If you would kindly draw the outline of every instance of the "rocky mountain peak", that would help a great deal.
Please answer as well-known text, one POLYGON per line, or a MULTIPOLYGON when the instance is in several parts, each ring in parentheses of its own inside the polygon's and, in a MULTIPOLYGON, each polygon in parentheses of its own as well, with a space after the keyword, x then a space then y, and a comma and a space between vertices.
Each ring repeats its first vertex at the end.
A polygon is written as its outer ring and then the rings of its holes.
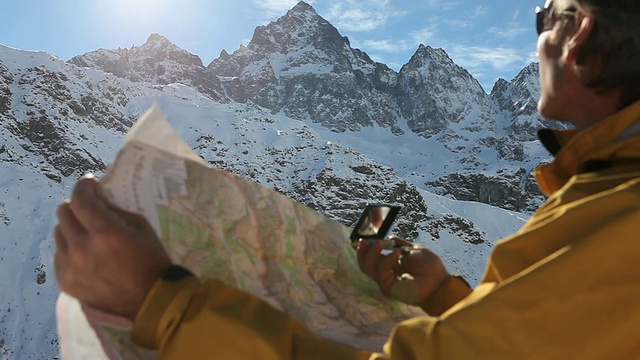
POLYGON ((523 69, 513 80, 509 81, 502 79, 498 80, 491 91, 491 96, 497 102, 501 109, 505 110, 511 119, 508 125, 508 130, 512 137, 525 141, 536 140, 536 130, 540 127, 540 118, 537 112, 537 100, 539 96, 538 81, 538 63, 532 63, 523 69))
POLYGON ((421 43, 409 62, 415 62, 428 60, 432 60, 448 62, 453 62, 449 57, 447 53, 441 48, 434 48, 430 46, 422 44, 421 43))
POLYGON ((501 109, 506 110, 510 118, 510 122, 507 129, 511 137, 523 141, 528 141, 537 140, 537 130, 542 127, 559 128, 566 128, 566 125, 556 121, 545 119, 539 116, 537 109, 537 101, 540 97, 539 76, 539 64, 534 62, 522 69, 515 78, 510 81, 499 79, 494 86, 491 92, 491 97, 497 102, 501 109))
POLYGON ((181 83, 192 87, 214 100, 225 102, 227 99, 223 92, 221 83, 217 76, 205 68, 201 58, 174 44, 169 39, 159 34, 155 33, 150 35, 146 42, 140 46, 134 46, 129 49, 106 50, 102 49, 76 56, 69 60, 69 63, 83 67, 88 67, 104 71, 135 82, 142 82, 157 85, 166 85, 176 83, 181 83))
POLYGON ((266 25, 257 27, 248 46, 242 47, 229 56, 220 56, 207 67, 225 80, 226 91, 235 100, 244 99, 271 110, 274 114, 281 111, 286 115, 300 120, 307 119, 320 123, 335 131, 357 130, 375 123, 398 134, 403 131, 395 124, 391 94, 391 89, 396 73, 384 66, 379 66, 362 51, 351 48, 348 39, 340 35, 337 29, 322 17, 307 3, 300 2, 279 19, 266 25), (326 93, 321 99, 313 94, 326 93))
POLYGON ((328 50, 332 48, 335 50, 343 49, 345 44, 349 44, 348 40, 340 35, 336 28, 318 14, 311 5, 301 1, 283 16, 274 22, 256 28, 249 46, 253 51, 259 52, 287 54, 311 45, 316 48, 328 50))
POLYGON ((230 57, 229 53, 225 50, 223 49, 220 53, 219 58, 223 60, 225 60, 229 58, 230 57))
POLYGON ((516 85, 527 88, 529 95, 539 95, 539 87, 538 74, 539 68, 538 63, 533 63, 529 64, 518 73, 515 78, 510 81, 501 78, 495 83, 491 93, 492 96, 499 96, 509 89, 516 85))
MULTIPOLYGON (((400 73, 413 72, 420 75, 425 80, 427 79, 432 71, 440 69, 450 69, 456 73, 457 77, 461 77, 467 80, 471 80, 471 85, 475 88, 480 88, 479 84, 467 70, 455 64, 453 60, 449 56, 443 48, 435 48, 421 44, 420 44, 418 48, 407 64, 406 64, 401 68, 400 73)), ((415 84, 419 86, 424 84, 415 84)))
MULTIPOLYGON (((396 95, 398 104, 412 131, 427 137, 437 134, 448 128, 450 123, 459 123, 465 119, 474 112, 475 104, 482 104, 483 111, 491 111, 488 97, 477 80, 466 70, 457 65, 453 61, 443 49, 426 46, 421 44, 411 58, 409 62, 402 67, 398 75, 396 95)), ((485 116, 476 112, 476 117, 485 116)))
POLYGON ((173 44, 170 40, 163 36, 157 33, 154 33, 149 36, 147 40, 142 46, 142 48, 162 48, 167 47, 173 45, 173 44))
POLYGON ((288 11, 287 15, 292 14, 299 14, 305 16, 316 16, 318 15, 314 8, 309 4, 303 1, 299 1, 293 8, 288 11))
POLYGON ((174 61, 183 65, 204 67, 203 63, 199 56, 195 55, 180 47, 174 44, 169 39, 159 34, 153 33, 143 45, 138 48, 134 47, 131 52, 139 56, 150 57, 157 61, 174 61))

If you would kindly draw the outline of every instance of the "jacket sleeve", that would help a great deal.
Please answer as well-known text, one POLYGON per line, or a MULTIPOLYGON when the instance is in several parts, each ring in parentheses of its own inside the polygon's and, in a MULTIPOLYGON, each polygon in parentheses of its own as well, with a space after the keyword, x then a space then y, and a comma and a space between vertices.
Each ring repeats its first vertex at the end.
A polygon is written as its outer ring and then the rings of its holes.
MULTIPOLYGON (((568 238, 565 244, 532 265, 498 281, 481 283, 471 294, 438 317, 414 318, 401 323, 395 328, 384 348, 384 354, 373 355, 372 359, 409 359, 418 360, 451 359, 618 359, 637 358, 640 352, 636 334, 640 318, 640 284, 638 280, 640 251, 638 231, 640 212, 637 208, 639 198, 630 196, 627 202, 635 202, 634 209, 624 209, 611 216, 590 219, 582 212, 577 212, 574 226, 570 211, 565 211, 562 224, 536 227, 531 231, 517 236, 504 243, 508 249, 498 244, 495 250, 506 257, 514 257, 517 249, 529 249, 524 254, 531 255, 533 246, 551 237, 568 238)), ((609 207, 620 207, 625 199, 615 199, 609 207)), ((508 271, 504 263, 501 270, 508 271)))
POLYGON ((469 295, 472 291, 468 283, 460 276, 449 276, 421 306, 421 307, 429 316, 439 316, 469 295))
POLYGON ((177 281, 167 281, 158 279, 147 296, 135 320, 132 337, 134 342, 147 348, 158 349, 160 356, 163 360, 178 359, 202 359, 211 354, 221 359, 333 359, 369 359, 369 353, 325 340, 310 333, 291 317, 252 295, 228 286, 217 280, 208 280, 202 284, 194 275, 177 281))

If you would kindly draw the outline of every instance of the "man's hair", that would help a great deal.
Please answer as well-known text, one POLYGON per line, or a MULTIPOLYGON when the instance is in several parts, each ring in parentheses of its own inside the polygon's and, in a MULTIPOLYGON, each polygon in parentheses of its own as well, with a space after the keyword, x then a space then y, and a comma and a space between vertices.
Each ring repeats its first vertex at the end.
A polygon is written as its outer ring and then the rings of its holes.
POLYGON ((618 108, 623 108, 640 99, 640 0, 575 0, 578 5, 596 16, 593 32, 582 48, 577 60, 578 64, 582 64, 594 58, 601 58, 603 67, 600 74, 586 84, 602 91, 621 89, 621 96, 618 108))

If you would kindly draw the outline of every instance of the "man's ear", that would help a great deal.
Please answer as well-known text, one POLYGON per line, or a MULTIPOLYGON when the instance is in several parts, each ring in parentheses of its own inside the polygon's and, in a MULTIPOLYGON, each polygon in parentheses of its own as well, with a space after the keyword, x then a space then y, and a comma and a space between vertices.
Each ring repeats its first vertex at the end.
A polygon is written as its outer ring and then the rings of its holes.
POLYGON ((571 64, 577 64, 578 57, 581 50, 584 44, 592 33, 594 28, 595 23, 595 19, 592 15, 586 14, 581 17, 579 26, 577 30, 568 40, 565 46, 566 48, 566 61, 571 64))

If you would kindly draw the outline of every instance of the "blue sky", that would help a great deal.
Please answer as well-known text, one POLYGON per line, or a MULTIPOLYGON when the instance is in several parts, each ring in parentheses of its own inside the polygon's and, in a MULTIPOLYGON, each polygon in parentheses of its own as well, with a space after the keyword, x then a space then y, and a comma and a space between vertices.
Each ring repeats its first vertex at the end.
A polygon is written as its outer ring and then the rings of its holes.
MULTIPOLYGON (((242 44, 248 43, 256 27, 275 20, 296 4, 297 0, 11 0, 0 0, 0 43, 24 50, 42 50, 67 60, 73 56, 101 48, 123 48, 143 44, 151 33, 160 33, 177 45, 201 57, 205 65, 217 58, 222 48, 232 53, 242 44)), ((420 44, 443 48, 456 63, 469 71, 489 93, 497 78, 512 79, 523 67, 536 60, 535 51, 534 6, 543 4, 542 0, 494 0, 490 2, 467 0, 438 1, 434 0, 308 0, 318 13, 339 29, 341 34, 349 38, 352 46, 363 50, 375 60, 386 64, 397 71, 407 62, 420 44)))

